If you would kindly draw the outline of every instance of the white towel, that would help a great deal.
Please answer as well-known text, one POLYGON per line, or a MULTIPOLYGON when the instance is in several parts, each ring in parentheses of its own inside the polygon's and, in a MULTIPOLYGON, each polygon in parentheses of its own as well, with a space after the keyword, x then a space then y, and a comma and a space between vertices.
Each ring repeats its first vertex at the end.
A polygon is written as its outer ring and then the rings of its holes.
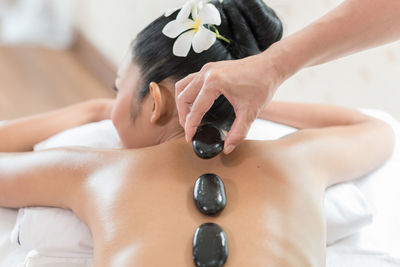
POLYGON ((11 239, 13 243, 17 243, 26 250, 36 250, 46 256, 54 256, 86 258, 93 253, 93 240, 90 231, 87 226, 74 215, 71 211, 57 208, 35 207, 25 208, 19 210, 17 219, 17 223, 11 234, 11 239))
POLYGON ((51 257, 41 255, 38 251, 32 249, 27 255, 24 262, 18 265, 17 267, 93 267, 93 259, 89 258, 85 259, 75 258, 51 257))

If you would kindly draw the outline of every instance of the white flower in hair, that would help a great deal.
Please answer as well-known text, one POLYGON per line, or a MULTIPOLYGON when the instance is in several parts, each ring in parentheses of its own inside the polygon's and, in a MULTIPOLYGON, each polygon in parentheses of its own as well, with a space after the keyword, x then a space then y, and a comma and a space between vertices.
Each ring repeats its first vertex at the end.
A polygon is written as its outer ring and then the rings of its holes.
POLYGON ((171 15, 176 11, 180 9, 182 9, 181 10, 178 14, 176 19, 180 21, 189 18, 189 15, 192 14, 192 17, 197 16, 198 12, 199 14, 199 9, 201 9, 205 4, 209 2, 209 0, 190 0, 186 2, 182 8, 173 8, 168 10, 165 14, 166 18, 167 17, 171 15))
POLYGON ((184 6, 178 15, 176 19, 168 23, 163 29, 162 33, 170 38, 174 38, 178 37, 173 46, 173 54, 180 57, 186 57, 188 54, 192 45, 195 53, 200 53, 210 48, 215 42, 217 38, 221 39, 229 43, 230 41, 220 35, 214 25, 221 25, 221 16, 217 8, 213 4, 205 3, 209 1, 199 0, 189 0, 184 6), (212 31, 205 27, 205 25, 209 25, 215 29, 215 32, 212 31), (190 14, 192 15, 192 19, 189 18, 190 14))

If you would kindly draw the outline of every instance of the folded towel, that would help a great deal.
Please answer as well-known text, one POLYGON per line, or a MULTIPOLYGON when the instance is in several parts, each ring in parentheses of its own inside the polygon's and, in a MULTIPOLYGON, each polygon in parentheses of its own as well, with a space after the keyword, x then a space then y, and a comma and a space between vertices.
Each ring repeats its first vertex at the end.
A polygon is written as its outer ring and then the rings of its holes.
POLYGON ((93 259, 89 258, 85 259, 75 258, 51 257, 41 255, 38 251, 32 249, 27 255, 24 262, 18 265, 17 267, 93 267, 93 259))
POLYGON ((373 217, 372 210, 366 199, 358 188, 351 182, 329 188, 326 193, 324 205, 324 209, 327 225, 327 245, 332 245, 337 241, 353 234, 357 232, 365 226, 372 223, 373 217))
POLYGON ((37 151, 53 148, 76 146, 110 149, 117 148, 121 148, 122 146, 117 132, 110 120, 107 120, 99 122, 93 123, 70 129, 53 136, 46 140, 42 142, 35 145, 34 150, 37 151))
POLYGON ((11 239, 13 243, 17 243, 26 250, 37 250, 43 255, 48 256, 75 257, 86 258, 92 254, 93 250, 93 240, 89 228, 72 213, 71 211, 57 208, 35 207, 23 208, 18 211, 17 222, 16 226, 11 233, 11 239))

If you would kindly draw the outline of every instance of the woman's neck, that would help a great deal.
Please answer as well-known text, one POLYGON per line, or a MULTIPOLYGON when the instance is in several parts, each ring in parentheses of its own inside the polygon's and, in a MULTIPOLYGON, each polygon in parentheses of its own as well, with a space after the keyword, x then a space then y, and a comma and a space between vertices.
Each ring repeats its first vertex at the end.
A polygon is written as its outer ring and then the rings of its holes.
POLYGON ((160 135, 160 138, 158 143, 161 144, 175 140, 184 138, 185 137, 185 133, 183 128, 179 124, 175 125, 174 125, 167 130, 163 132, 164 133, 160 135))

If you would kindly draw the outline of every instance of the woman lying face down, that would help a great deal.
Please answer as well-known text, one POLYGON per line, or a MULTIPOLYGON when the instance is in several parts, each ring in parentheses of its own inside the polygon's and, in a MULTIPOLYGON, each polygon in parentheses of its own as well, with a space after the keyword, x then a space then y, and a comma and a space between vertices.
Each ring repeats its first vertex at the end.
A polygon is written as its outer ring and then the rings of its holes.
MULTIPOLYGON (((93 236, 95 266, 132 266, 151 267, 155 266, 180 267, 194 266, 192 251, 193 234, 199 225, 210 222, 220 225, 226 231, 229 248, 229 256, 224 266, 231 267, 298 266, 325 266, 325 228, 322 207, 325 189, 330 185, 361 177, 379 166, 390 156, 393 145, 393 132, 385 123, 352 110, 333 106, 274 102, 264 109, 260 118, 296 127, 299 131, 274 141, 245 141, 230 155, 221 154, 210 160, 199 159, 184 138, 183 130, 179 123, 175 102, 174 82, 206 66, 207 62, 250 56, 260 52, 281 38, 282 30, 279 18, 260 0, 213 1, 221 14, 222 22, 218 29, 221 34, 230 40, 230 44, 219 39, 207 50, 197 54, 191 49, 187 57, 178 57, 173 54, 174 39, 163 35, 162 31, 166 24, 175 19, 179 11, 168 17, 161 16, 140 33, 133 43, 132 52, 120 69, 116 84, 118 95, 112 113, 112 120, 126 148, 122 150, 102 150, 78 148, 64 148, 39 152, 9 153, 5 151, 19 151, 18 140, 34 140, 26 147, 31 147, 43 137, 60 130, 59 124, 65 125, 87 113, 77 107, 11 122, 0 127, 0 141, 0 148, 6 148, 0 155, 0 206, 14 208, 29 206, 53 206, 72 210, 90 229, 93 236), (216 173, 225 182, 227 205, 219 215, 210 217, 199 212, 193 200, 194 184, 198 177, 207 173, 216 173), (20 129, 33 128, 29 133, 20 129)), ((225 97, 219 97, 204 119, 225 130, 230 128, 235 114, 225 97)))
MULTIPOLYGON (((182 130, 179 124, 175 102, 175 83, 190 74, 201 70, 207 63, 242 58, 257 54, 266 49, 282 37, 282 26, 281 22, 274 12, 261 1, 225 1, 222 5, 218 0, 213 2, 222 16, 221 24, 218 28, 220 34, 230 39, 230 43, 219 39, 208 49, 198 54, 191 48, 186 57, 176 56, 173 50, 177 40, 167 37, 164 33, 165 26, 176 18, 179 10, 170 16, 162 16, 146 27, 134 40, 131 51, 125 60, 119 71, 119 77, 116 82, 116 87, 118 94, 112 117, 115 125, 125 146, 131 148, 149 146, 159 144, 169 139, 171 135, 182 135, 182 130)), ((225 98, 221 97, 207 114, 205 120, 217 120, 216 124, 226 129, 230 128, 235 117, 234 109, 225 98)))
POLYGON ((152 82, 149 86, 147 95, 141 101, 137 95, 137 85, 141 76, 137 65, 133 63, 130 57, 127 58, 120 69, 116 83, 117 97, 111 115, 112 121, 118 132, 122 142, 126 148, 138 148, 158 145, 167 141, 173 138, 184 136, 182 127, 179 124, 174 96, 174 83, 167 79, 159 83, 152 82))

